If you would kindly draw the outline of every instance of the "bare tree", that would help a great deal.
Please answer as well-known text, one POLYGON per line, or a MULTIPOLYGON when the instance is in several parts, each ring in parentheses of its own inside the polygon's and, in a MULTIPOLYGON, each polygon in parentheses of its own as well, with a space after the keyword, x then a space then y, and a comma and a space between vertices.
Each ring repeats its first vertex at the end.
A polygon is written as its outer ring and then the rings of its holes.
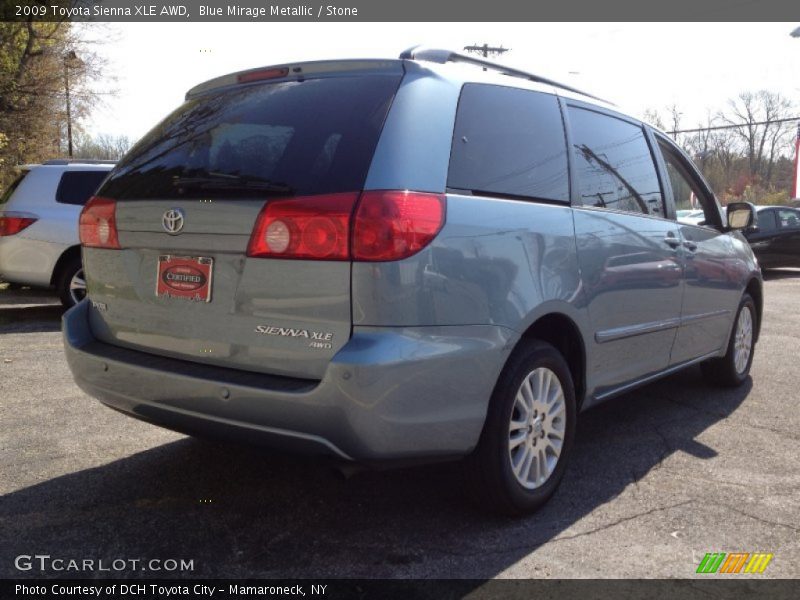
POLYGON ((743 144, 751 178, 755 180, 761 178, 767 186, 772 180, 774 162, 780 150, 782 142, 786 140, 792 129, 787 124, 779 121, 789 117, 792 106, 792 102, 777 93, 762 90, 757 92, 743 92, 735 99, 729 101, 728 113, 720 113, 720 120, 731 125, 737 125, 733 130, 743 144))
MULTIPOLYGON (((674 103, 667 108, 669 115, 671 129, 669 130, 672 132, 676 132, 680 130, 681 126, 681 118, 683 114, 679 109, 677 105, 674 103)), ((681 144, 680 134, 676 133, 672 133, 673 137, 676 143, 681 144)))
POLYGON ((664 122, 660 114, 657 109, 651 108, 647 108, 644 112, 643 116, 643 120, 647 123, 661 130, 665 130, 664 122))
POLYGON ((710 110, 707 110, 705 122, 698 123, 697 128, 699 131, 693 133, 685 139, 685 145, 694 157, 701 170, 705 173, 709 164, 713 158, 712 140, 713 136, 713 128, 716 124, 716 120, 711 114, 710 110))
POLYGON ((730 128, 712 131, 710 137, 709 142, 714 158, 719 165, 721 172, 721 180, 726 187, 730 184, 737 160, 740 156, 736 136, 730 128))
POLYGON ((106 134, 100 134, 93 137, 85 135, 79 135, 76 141, 74 155, 77 158, 109 160, 119 160, 130 148, 132 144, 129 138, 123 135, 119 136, 115 136, 106 134))

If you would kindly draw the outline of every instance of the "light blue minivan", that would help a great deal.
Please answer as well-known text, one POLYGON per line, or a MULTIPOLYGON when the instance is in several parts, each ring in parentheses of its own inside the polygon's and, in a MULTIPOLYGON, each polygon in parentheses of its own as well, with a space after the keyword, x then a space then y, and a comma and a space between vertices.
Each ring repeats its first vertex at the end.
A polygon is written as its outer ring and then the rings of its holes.
POLYGON ((589 95, 538 76, 443 50, 411 49, 395 60, 324 61, 273 66, 223 76, 189 90, 185 102, 131 149, 83 211, 79 225, 89 297, 64 316, 65 352, 78 385, 110 407, 146 421, 191 434, 225 436, 367 464, 461 458, 473 496, 495 510, 516 515, 534 510, 552 495, 563 476, 580 410, 697 362, 714 382, 736 386, 748 377, 762 314, 762 281, 758 264, 739 230, 753 222, 753 206, 735 203, 724 212, 695 166, 667 136, 589 95), (703 207, 704 220, 688 225, 675 217, 690 196, 703 207))

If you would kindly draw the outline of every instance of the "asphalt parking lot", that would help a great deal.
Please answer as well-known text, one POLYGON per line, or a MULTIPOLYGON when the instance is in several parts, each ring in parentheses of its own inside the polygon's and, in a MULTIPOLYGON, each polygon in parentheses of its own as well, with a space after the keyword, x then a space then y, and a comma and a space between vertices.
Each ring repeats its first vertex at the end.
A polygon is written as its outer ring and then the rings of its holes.
MULTIPOLYGON (((0 577, 57 576, 62 573, 15 570, 15 556, 44 554, 67 559, 193 559, 192 572, 167 574, 207 577, 589 577, 692 577, 705 552, 770 552, 775 556, 761 577, 800 578, 800 423, 798 361, 800 354, 800 270, 769 274, 765 291, 765 320, 752 371, 752 380, 740 389, 725 392, 705 385, 697 368, 678 374, 584 413, 579 421, 575 454, 559 492, 540 513, 522 520, 499 519, 478 512, 463 498, 457 470, 450 465, 361 474, 346 479, 328 465, 273 454, 257 449, 201 442, 126 418, 100 405, 74 386, 61 350, 60 307, 46 295, 0 288, 0 577)), ((161 576, 166 573, 122 571, 125 576, 161 576)))

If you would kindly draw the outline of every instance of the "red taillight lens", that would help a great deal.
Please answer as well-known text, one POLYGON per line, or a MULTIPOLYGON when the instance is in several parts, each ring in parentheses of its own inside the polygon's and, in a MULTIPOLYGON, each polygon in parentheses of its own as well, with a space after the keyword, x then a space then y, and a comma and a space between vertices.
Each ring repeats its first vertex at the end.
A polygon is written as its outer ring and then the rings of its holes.
POLYGON ((35 222, 37 218, 30 215, 18 213, 5 213, 0 215, 0 237, 15 235, 35 222))
POLYGON ((247 256, 292 259, 376 261, 399 260, 415 254, 431 242, 441 229, 445 220, 446 201, 444 195, 405 191, 372 191, 361 193, 346 193, 304 197, 269 201, 260 212, 249 242, 247 256))
POLYGON ((352 250, 353 260, 360 261, 387 261, 403 259, 416 253, 429 244, 441 229, 445 221, 446 201, 444 196, 435 194, 405 191, 369 191, 362 194, 355 216, 352 250))
POLYGON ((83 208, 79 221, 79 235, 81 244, 87 247, 120 249, 116 222, 116 201, 111 199, 99 197, 92 197, 83 208))
POLYGON ((358 193, 342 193, 268 201, 259 215, 248 245, 247 256, 293 259, 329 260, 349 260, 349 231, 350 217, 358 197, 358 193))

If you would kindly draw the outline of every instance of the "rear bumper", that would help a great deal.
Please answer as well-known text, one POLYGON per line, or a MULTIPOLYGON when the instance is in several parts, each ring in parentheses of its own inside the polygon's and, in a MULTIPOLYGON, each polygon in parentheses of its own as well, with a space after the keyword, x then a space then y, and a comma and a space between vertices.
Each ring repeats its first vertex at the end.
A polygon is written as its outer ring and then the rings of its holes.
POLYGON ((67 360, 79 387, 102 402, 131 416, 179 431, 219 436, 297 451, 327 454, 350 460, 375 461, 450 457, 466 454, 477 444, 494 384, 518 335, 505 327, 493 326, 394 328, 355 328, 351 340, 335 355, 321 381, 301 380, 207 366, 120 348, 95 340, 88 323, 88 302, 84 301, 62 317, 67 360))

